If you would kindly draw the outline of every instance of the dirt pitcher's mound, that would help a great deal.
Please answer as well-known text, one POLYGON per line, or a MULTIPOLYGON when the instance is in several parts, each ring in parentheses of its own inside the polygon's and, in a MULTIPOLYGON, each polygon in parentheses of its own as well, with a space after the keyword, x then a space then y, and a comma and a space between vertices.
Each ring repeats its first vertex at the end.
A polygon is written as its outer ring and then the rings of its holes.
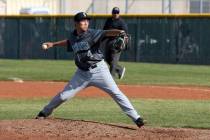
POLYGON ((56 139, 65 140, 79 139, 83 140, 90 139, 90 140, 101 139, 109 139, 130 140, 128 139, 137 140, 152 140, 163 139, 168 140, 173 139, 205 140, 208 140, 210 137, 210 130, 183 129, 154 128, 150 128, 146 127, 139 129, 133 125, 127 126, 129 125, 123 125, 107 124, 95 122, 85 121, 66 120, 58 119, 48 119, 44 120, 22 120, 4 121, 0 121, 0 140, 48 140, 46 139, 53 140, 58 140, 56 139))

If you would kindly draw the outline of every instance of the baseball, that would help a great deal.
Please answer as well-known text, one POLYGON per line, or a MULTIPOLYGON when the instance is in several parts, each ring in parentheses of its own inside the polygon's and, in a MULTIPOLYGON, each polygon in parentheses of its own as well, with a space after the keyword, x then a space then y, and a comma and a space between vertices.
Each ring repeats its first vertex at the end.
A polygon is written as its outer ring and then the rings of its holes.
POLYGON ((46 44, 43 44, 42 47, 45 51, 48 47, 46 44))

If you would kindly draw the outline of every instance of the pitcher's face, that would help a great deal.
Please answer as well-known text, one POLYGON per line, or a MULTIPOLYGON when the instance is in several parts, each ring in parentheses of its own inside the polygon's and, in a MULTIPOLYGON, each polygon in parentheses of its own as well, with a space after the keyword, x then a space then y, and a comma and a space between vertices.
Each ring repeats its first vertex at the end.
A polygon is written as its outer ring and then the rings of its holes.
POLYGON ((76 29, 84 32, 88 30, 89 24, 89 20, 87 19, 83 19, 85 20, 81 20, 81 21, 76 23, 76 29))

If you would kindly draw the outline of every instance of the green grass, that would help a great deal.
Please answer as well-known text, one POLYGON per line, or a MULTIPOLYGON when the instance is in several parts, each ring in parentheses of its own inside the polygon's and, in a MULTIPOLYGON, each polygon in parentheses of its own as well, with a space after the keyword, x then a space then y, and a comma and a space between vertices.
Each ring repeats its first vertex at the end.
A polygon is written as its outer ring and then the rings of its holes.
POLYGON ((53 81, 66 81, 70 79, 70 78, 73 74, 76 68, 73 62, 74 61, 63 61, 37 60, 0 60, 0 80, 8 80, 13 77, 17 77, 22 79, 25 80, 31 80, 46 81, 44 80, 53 81))
MULTIPOLYGON (((175 127, 206 128, 210 129, 210 118, 209 120, 210 112, 210 101, 184 101, 160 100, 155 100, 135 99, 131 100, 135 107, 142 115, 148 122, 147 126, 164 127, 175 127)), ((127 123, 132 124, 132 121, 125 115, 122 112, 115 102, 109 98, 78 98, 78 97, 67 102, 55 110, 53 114, 54 118, 55 117, 70 119, 80 119, 97 121, 111 123, 127 123)), ((42 107, 48 103, 49 99, 18 100, 10 99, 4 100, 0 99, 0 120, 5 119, 26 119, 33 118, 42 107)))
MULTIPOLYGON (((123 84, 132 84, 167 85, 183 85, 204 86, 210 86, 210 66, 188 65, 183 65, 161 64, 139 63, 133 63, 121 62, 127 69, 125 77, 123 80, 117 80, 118 83, 123 84)), ((14 77, 22 78, 23 80, 56 81, 68 81, 74 73, 76 69, 76 67, 73 61, 66 61, 44 60, 8 60, 0 59, 0 80, 9 80, 9 78, 14 77)))
MULTIPOLYGON (((168 100, 150 100, 132 99, 132 102, 136 108, 148 122, 148 126, 163 127, 177 127, 206 128, 210 129, 210 101, 196 101, 174 100, 176 101, 168 100)), ((136 84, 159 85, 180 85, 203 86, 210 86, 210 66, 177 65, 163 64, 139 63, 133 63, 121 62, 127 69, 125 77, 123 80, 117 80, 118 83, 123 84, 136 84)), ((15 77, 25 80, 44 81, 67 81, 71 78, 75 71, 76 67, 73 61, 38 60, 10 60, 0 59, 0 80, 9 80, 15 77)), ((91 120, 111 123, 132 123, 130 119, 125 115, 122 112, 118 106, 110 99, 98 98, 94 99, 88 98, 74 98, 73 100, 64 104, 55 111, 53 116, 62 118, 91 120)), ((34 118, 34 117, 42 107, 48 103, 49 99, 32 99, 28 100, 18 99, 0 99, 0 120, 5 119, 23 119, 34 118)))

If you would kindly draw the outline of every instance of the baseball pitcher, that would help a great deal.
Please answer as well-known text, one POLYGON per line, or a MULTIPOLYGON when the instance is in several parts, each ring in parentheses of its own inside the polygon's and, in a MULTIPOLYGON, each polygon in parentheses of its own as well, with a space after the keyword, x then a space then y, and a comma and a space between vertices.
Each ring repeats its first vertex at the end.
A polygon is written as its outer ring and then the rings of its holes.
POLYGON ((51 48, 55 46, 67 46, 68 51, 73 51, 74 55, 75 63, 78 68, 72 78, 62 91, 55 96, 39 113, 36 117, 36 119, 41 119, 48 117, 53 111, 53 110, 64 102, 74 97, 79 91, 88 87, 93 86, 97 87, 103 90, 110 95, 121 108, 136 124, 139 127, 143 126, 144 124, 143 120, 134 108, 128 99, 120 90, 113 79, 109 71, 108 65, 104 62, 103 55, 100 49, 100 41, 103 37, 108 36, 115 36, 122 35, 124 31, 118 30, 104 30, 88 29, 90 17, 84 12, 80 12, 74 16, 75 26, 75 30, 71 32, 70 36, 65 40, 60 41, 56 42, 49 42, 43 43, 43 49, 47 49, 51 48))

